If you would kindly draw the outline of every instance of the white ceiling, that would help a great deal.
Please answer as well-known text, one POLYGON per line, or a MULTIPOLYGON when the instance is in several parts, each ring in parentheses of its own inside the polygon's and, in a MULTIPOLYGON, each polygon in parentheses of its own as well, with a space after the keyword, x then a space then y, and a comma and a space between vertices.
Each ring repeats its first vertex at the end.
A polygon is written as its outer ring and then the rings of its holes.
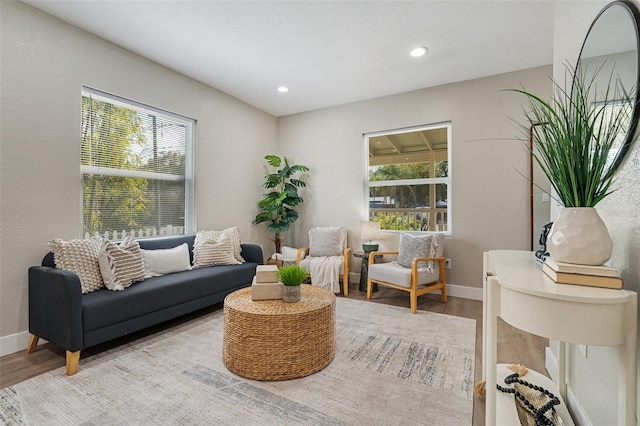
POLYGON ((74 25, 192 78, 218 89, 276 116, 280 116, 552 63, 553 51, 553 1, 508 0, 423 1, 193 1, 24 0, 25 2, 74 25), (412 58, 408 54, 412 47, 426 45, 430 51, 422 58, 412 58), (275 90, 281 84, 291 88, 285 95, 275 90))

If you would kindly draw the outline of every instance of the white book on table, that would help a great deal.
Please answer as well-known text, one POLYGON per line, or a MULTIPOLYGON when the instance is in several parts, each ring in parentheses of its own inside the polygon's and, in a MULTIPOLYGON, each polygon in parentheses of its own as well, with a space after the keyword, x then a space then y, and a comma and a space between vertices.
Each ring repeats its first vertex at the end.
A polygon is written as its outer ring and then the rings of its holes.
POLYGON ((576 274, 601 276, 608 277, 617 277, 617 271, 615 268, 604 265, 583 265, 560 262, 556 261, 549 257, 547 257, 544 262, 546 264, 555 272, 576 274))

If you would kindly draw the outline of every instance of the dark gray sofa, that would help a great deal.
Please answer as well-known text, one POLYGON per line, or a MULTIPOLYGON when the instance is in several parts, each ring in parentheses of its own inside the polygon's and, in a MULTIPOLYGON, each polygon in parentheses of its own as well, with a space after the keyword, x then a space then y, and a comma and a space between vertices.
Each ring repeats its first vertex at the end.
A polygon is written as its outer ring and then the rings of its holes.
MULTIPOLYGON (((263 254, 260 246, 253 244, 242 244, 242 257, 247 261, 239 265, 212 266, 148 278, 121 291, 112 291, 105 288, 82 295, 79 277, 73 271, 56 269, 52 252, 48 253, 43 260, 42 265, 29 268, 29 330, 31 338, 27 352, 31 353, 36 349, 39 337, 67 350, 67 375, 75 375, 81 350, 221 302, 231 292, 251 285, 257 266, 263 263, 263 254)), ((140 240, 140 247, 147 250, 172 248, 187 242, 193 264, 193 247, 195 236, 174 237, 140 240)))

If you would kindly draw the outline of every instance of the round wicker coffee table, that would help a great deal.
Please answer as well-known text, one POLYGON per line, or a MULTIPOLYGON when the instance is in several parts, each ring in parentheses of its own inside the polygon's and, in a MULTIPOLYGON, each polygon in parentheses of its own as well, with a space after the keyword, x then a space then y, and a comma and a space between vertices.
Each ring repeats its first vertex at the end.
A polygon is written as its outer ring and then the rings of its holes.
POLYGON ((251 301, 251 287, 229 294, 224 301, 224 324, 222 357, 225 365, 231 372, 244 377, 257 380, 285 380, 306 376, 325 368, 333 359, 336 351, 335 336, 335 295, 326 289, 307 285, 301 285, 301 301, 293 303, 287 303, 280 300, 271 300, 251 301))

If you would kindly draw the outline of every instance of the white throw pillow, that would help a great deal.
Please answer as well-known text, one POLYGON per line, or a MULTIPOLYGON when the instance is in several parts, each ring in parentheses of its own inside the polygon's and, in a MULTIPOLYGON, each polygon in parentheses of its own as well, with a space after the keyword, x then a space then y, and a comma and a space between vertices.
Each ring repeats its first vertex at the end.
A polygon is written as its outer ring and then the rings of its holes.
POLYGON ((338 227, 319 227, 317 228, 312 228, 309 232, 309 256, 313 257, 328 256, 342 256, 343 244, 342 230, 338 227))
MULTIPOLYGON (((282 246, 281 249, 282 259, 285 260, 297 260, 297 256, 298 250, 299 249, 286 246, 282 246)), ((302 250, 301 255, 301 261, 306 256, 306 252, 302 250)))
POLYGON ((54 239, 48 243, 54 255, 54 260, 57 269, 64 269, 73 271, 78 275, 81 285, 82 293, 88 293, 99 289, 103 287, 103 281, 98 262, 98 253, 102 243, 103 239, 95 237, 86 239, 77 239, 65 241, 61 239, 54 239))
POLYGON ((110 290, 123 290, 134 282, 143 281, 145 274, 145 270, 144 263, 139 243, 131 237, 127 237, 118 245, 105 239, 102 244, 98 256, 98 260, 103 280, 106 287, 110 290))
POLYGON ((141 250, 144 262, 145 272, 145 278, 164 275, 169 273, 190 270, 191 268, 188 244, 184 242, 182 245, 169 249, 141 250))
MULTIPOLYGON (((194 244, 193 252, 194 256, 194 267, 210 266, 214 264, 213 261, 202 245, 212 241, 216 242, 225 237, 230 238, 232 245, 232 252, 237 264, 244 263, 245 261, 241 254, 241 243, 239 227, 231 227, 221 231, 211 230, 202 230, 197 232, 194 244)), ((227 264, 235 264, 233 263, 224 263, 227 264)))
MULTIPOLYGON (((397 261, 399 265, 409 268, 412 267, 412 262, 414 258, 422 258, 435 256, 437 245, 434 247, 434 240, 433 235, 413 235, 406 233, 402 233, 400 237, 399 250, 397 261)), ((428 262, 418 262, 418 269, 425 268, 432 270, 433 268, 433 261, 428 262)))

